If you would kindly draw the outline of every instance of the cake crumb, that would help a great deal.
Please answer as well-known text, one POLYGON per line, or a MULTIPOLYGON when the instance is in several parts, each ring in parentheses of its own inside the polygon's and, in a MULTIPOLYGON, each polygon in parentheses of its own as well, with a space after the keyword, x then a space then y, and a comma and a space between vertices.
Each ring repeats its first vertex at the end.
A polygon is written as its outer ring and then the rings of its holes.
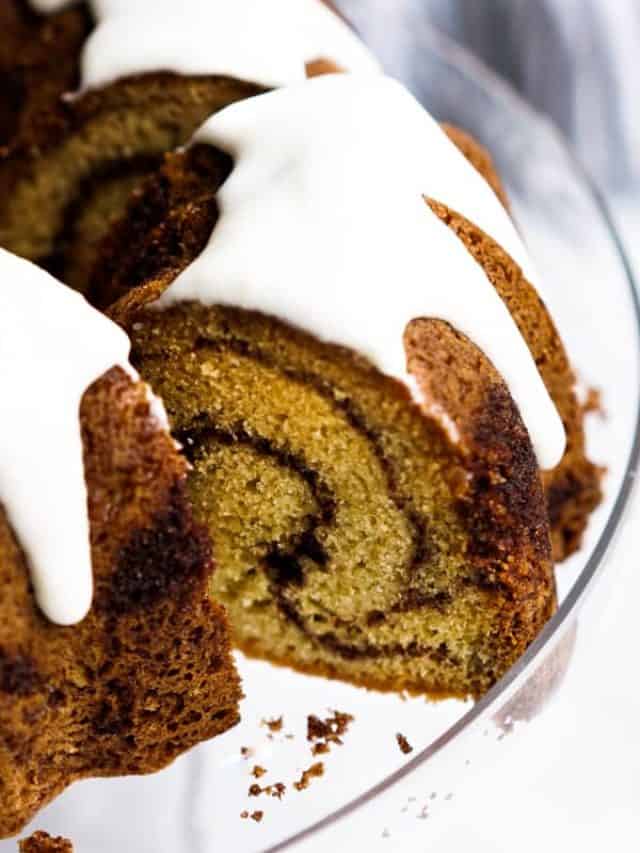
POLYGON ((38 831, 27 838, 19 841, 19 849, 20 853, 73 853, 73 845, 68 839, 61 837, 52 837, 47 833, 42 831, 38 831))
POLYGON ((269 729, 271 733, 276 733, 281 731, 283 727, 283 716, 279 716, 281 717, 270 719, 265 719, 261 720, 261 726, 265 726, 269 729))
POLYGON ((242 746, 240 750, 241 755, 245 760, 253 756, 255 751, 251 748, 246 746, 242 746))
POLYGON ((252 774, 257 780, 267 773, 267 770, 259 765, 255 765, 252 770, 252 774))
POLYGON ((606 413, 603 405, 601 391, 595 388, 591 388, 587 390, 586 397, 582 407, 585 414, 589 414, 592 413, 597 414, 602 418, 606 418, 606 413))
POLYGON ((347 731, 354 719, 353 715, 334 710, 332 715, 324 720, 315 715, 308 715, 307 720, 307 740, 313 743, 312 750, 313 755, 329 753, 330 749, 330 744, 343 745, 342 737, 347 731))
POLYGON ((243 810, 240 814, 240 816, 242 819, 246 819, 249 817, 249 813, 247 810, 243 810))
POLYGON ((260 810, 257 810, 251 813, 251 819, 258 823, 262 821, 264 813, 264 812, 260 810))
POLYGON ((413 748, 405 736, 401 733, 397 733, 396 738, 398 745, 402 753, 406 755, 412 752, 413 748))
POLYGON ((281 799, 286 791, 286 785, 280 782, 277 782, 272 787, 272 791, 270 792, 271 796, 281 799))
POLYGON ((251 785, 248 791, 248 796, 257 797, 263 794, 281 799, 286 791, 286 786, 281 781, 276 783, 267 785, 262 787, 256 783, 251 785))
POLYGON ((296 790, 301 791, 306 789, 309 787, 311 779, 315 777, 321 777, 324 773, 324 764, 321 762, 317 762, 302 773, 300 780, 293 783, 296 790))

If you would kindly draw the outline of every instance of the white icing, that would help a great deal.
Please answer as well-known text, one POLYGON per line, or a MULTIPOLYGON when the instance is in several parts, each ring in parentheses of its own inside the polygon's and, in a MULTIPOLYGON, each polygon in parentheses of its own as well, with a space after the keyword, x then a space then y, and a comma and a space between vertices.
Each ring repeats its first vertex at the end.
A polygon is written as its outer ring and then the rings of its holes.
MULTIPOLYGON (((279 86, 305 79, 305 63, 322 58, 333 60, 348 71, 379 71, 379 64, 345 22, 318 0, 165 0, 89 0, 98 25, 87 39, 82 56, 82 88, 98 87, 125 76, 159 70, 165 70, 185 74, 216 74, 229 76, 267 86, 279 86)), ((49 12, 68 4, 59 0, 30 0, 36 9, 49 12)))
POLYGON ((87 501, 79 413, 80 400, 89 385, 114 365, 119 365, 137 380, 137 374, 128 364, 129 340, 121 329, 93 308, 80 296, 31 263, 0 249, 0 421, 3 429, 0 444, 0 499, 28 560, 37 601, 45 615, 56 624, 69 625, 81 621, 90 609, 93 589, 87 501))
POLYGON ((35 11, 44 14, 49 14, 60 11, 70 4, 70 0, 30 0, 30 4, 35 11))
POLYGON ((169 433, 170 427, 169 420, 163 400, 155 395, 151 390, 150 386, 146 385, 146 396, 149 407, 150 413, 160 427, 169 433))
POLYGON ((460 241, 429 209, 422 196, 443 202, 482 228, 509 252, 535 284, 535 272, 512 221, 489 186, 448 139, 437 123, 400 84, 380 75, 328 75, 238 103, 211 117, 194 136, 194 141, 212 144, 230 154, 236 165, 218 195, 221 215, 207 247, 161 297, 160 307, 182 300, 233 305, 274 315, 325 340, 340 343, 367 355, 382 371, 409 384, 402 331, 413 317, 441 317, 478 344, 505 379, 531 436, 541 468, 557 465, 566 446, 562 423, 512 317, 481 268, 460 241))

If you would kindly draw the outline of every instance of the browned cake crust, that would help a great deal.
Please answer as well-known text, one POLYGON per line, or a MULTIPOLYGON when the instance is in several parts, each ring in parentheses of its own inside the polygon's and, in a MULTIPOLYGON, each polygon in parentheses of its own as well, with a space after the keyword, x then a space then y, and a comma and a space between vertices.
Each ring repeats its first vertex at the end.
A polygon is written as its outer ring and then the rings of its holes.
MULTIPOLYGON (((215 196, 217 188, 230 172, 231 161, 223 155, 202 147, 190 151, 187 161, 180 155, 168 157, 162 169, 131 201, 128 214, 105 239, 88 284, 88 298, 104 309, 114 303, 133 287, 156 278, 166 284, 203 249, 208 240, 217 215, 215 196)), ((561 462, 554 470, 542 473, 550 519, 554 559, 560 562, 578 549, 590 514, 601 500, 601 470, 586 457, 583 413, 574 392, 575 378, 555 325, 539 296, 524 278, 519 268, 494 241, 462 217, 431 200, 431 207, 458 235, 487 272, 490 279, 508 306, 535 357, 539 370, 563 420, 567 436, 567 447, 561 462)), ((446 131, 473 164, 486 177, 503 200, 504 193, 488 153, 466 134, 449 126, 446 131)), ((412 323, 411 335, 415 339, 416 328, 436 329, 448 348, 457 336, 442 323, 412 323)), ((439 400, 446 410, 460 409, 461 387, 452 388, 447 400, 439 400)), ((432 394, 437 400, 451 380, 440 377, 432 385, 432 394)), ((420 348, 426 355, 435 342, 428 335, 420 348)), ((114 311, 121 317, 129 310, 127 300, 114 311)), ((432 359, 427 359, 432 375, 437 377, 432 359)), ((139 292, 133 300, 144 299, 139 292)))
POLYGON ((35 138, 47 133, 55 124, 59 95, 77 88, 79 76, 79 59, 81 48, 91 27, 90 16, 85 4, 76 4, 71 8, 46 16, 39 15, 32 10, 27 0, 3 0, 0 4, 0 110, 0 146, 10 146, 20 138, 35 138))
POLYGON ((68 839, 61 837, 52 837, 47 833, 39 830, 28 838, 24 839, 19 842, 19 853, 73 853, 73 845, 68 839))
MULTIPOLYGON (((566 449, 562 461, 554 470, 542 472, 551 527, 554 560, 561 561, 578 551, 591 512, 598 506, 602 498, 601 481, 604 471, 587 459, 584 426, 585 412, 575 394, 575 376, 554 323, 542 300, 524 278, 521 271, 495 243, 487 250, 484 244, 474 241, 472 232, 460 217, 450 215, 443 206, 432 203, 432 208, 458 233, 474 256, 489 272, 491 280, 510 310, 536 358, 538 368, 563 421, 567 439, 566 449)), ((507 208, 508 201, 488 152, 467 134, 454 127, 446 127, 448 134, 464 154, 489 182, 507 208)))
POLYGON ((466 158, 491 186, 505 208, 509 210, 509 202, 500 178, 495 169, 491 156, 487 150, 482 146, 469 134, 457 127, 446 123, 442 125, 447 134, 466 158))
POLYGON ((224 611, 210 601, 204 590, 213 568, 207 534, 195 524, 185 495, 186 463, 150 413, 145 387, 132 382, 120 368, 114 368, 86 391, 80 408, 88 493, 95 589, 92 611, 82 623, 69 629, 48 623, 36 606, 23 553, 0 506, 0 799, 0 838, 16 833, 42 807, 72 782, 83 777, 148 773, 160 769, 189 747, 228 729, 238 721, 239 681, 231 658, 224 611))

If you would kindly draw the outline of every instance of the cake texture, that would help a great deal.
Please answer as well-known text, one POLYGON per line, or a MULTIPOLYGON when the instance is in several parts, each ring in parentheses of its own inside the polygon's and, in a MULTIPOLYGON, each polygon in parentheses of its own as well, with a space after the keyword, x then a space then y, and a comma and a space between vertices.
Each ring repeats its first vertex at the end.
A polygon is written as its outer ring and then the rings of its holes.
POLYGON ((238 721, 239 680, 232 663, 224 612, 204 594, 213 568, 208 536, 193 518, 186 489, 187 464, 151 412, 147 388, 131 380, 121 368, 114 368, 87 389, 80 410, 89 509, 94 585, 93 605, 88 618, 71 628, 58 627, 45 619, 35 602, 24 555, 4 513, 0 508, 0 791, 0 837, 14 835, 43 807, 73 781, 86 777, 149 773, 165 766, 186 749, 231 727, 238 721))
POLYGON ((91 27, 90 14, 84 4, 78 4, 51 15, 39 15, 32 9, 27 0, 3 0, 0 4, 0 30, 2 37, 0 44, 0 147, 10 147, 21 138, 28 139, 55 132, 59 100, 61 95, 76 88, 79 81, 79 61, 81 48, 91 27))
MULTIPOLYGON (((490 363, 474 345, 442 321, 415 320, 404 335, 411 372, 440 410, 446 412, 459 436, 453 445, 439 417, 428 417, 413 403, 406 389, 351 351, 329 344, 260 313, 188 302, 158 311, 148 308, 205 245, 217 220, 216 191, 233 168, 230 158, 209 146, 198 145, 167 158, 165 165, 132 200, 127 215, 104 242, 91 284, 91 299, 106 306, 132 336, 132 362, 166 404, 173 432, 190 460, 189 493, 195 517, 210 529, 218 566, 210 586, 213 597, 228 607, 236 644, 245 652, 308 672, 336 677, 377 688, 456 696, 481 695, 519 657, 555 609, 555 595, 550 539, 542 483, 530 442, 508 390, 490 363)), ((437 214, 479 258, 496 288, 512 303, 512 311, 537 359, 547 362, 559 385, 572 379, 559 339, 539 300, 510 259, 488 237, 453 212, 430 202, 437 214)))

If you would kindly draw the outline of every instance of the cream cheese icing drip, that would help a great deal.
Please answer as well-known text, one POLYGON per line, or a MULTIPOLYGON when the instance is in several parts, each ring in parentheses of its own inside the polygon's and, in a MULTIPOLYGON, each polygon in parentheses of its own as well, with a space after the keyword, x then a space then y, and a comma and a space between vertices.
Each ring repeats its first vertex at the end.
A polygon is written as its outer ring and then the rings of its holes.
MULTIPOLYGON (((347 71, 372 71, 380 69, 378 63, 346 23, 318 0, 161 0, 89 0, 97 25, 85 43, 81 64, 82 89, 98 87, 130 75, 162 70, 185 74, 215 74, 229 76, 269 87, 281 86, 304 79, 306 63, 323 58, 332 60, 347 71)), ((68 5, 64 0, 31 0, 33 7, 40 12, 50 12, 68 5)))
POLYGON ((527 346, 509 312, 482 269, 455 234, 431 212, 424 198, 433 198, 460 213, 493 237, 512 257, 535 285, 535 272, 512 221, 489 186, 445 135, 439 125, 400 84, 381 75, 333 75, 322 77, 234 104, 207 120, 192 141, 210 144, 230 154, 235 167, 219 193, 220 218, 205 249, 162 295, 159 307, 186 300, 233 305, 274 315, 323 339, 345 345, 368 356, 382 371, 416 388, 408 374, 402 332, 414 317, 442 318, 474 341, 504 377, 531 436, 540 466, 547 469, 559 463, 565 447, 564 429, 527 346))
POLYGON ((59 11, 72 4, 72 0, 29 0, 31 7, 36 11, 42 14, 50 14, 59 11))
MULTIPOLYGON (((56 624, 69 625, 82 620, 91 607, 93 587, 87 501, 79 411, 81 398, 91 383, 117 364, 137 380, 137 373, 128 365, 129 339, 121 329, 93 308, 80 296, 31 263, 0 249, 0 420, 3 426, 0 447, 0 501, 27 557, 37 601, 45 615, 56 624)), ((167 422, 159 400, 154 402, 153 411, 163 428, 167 422)))

